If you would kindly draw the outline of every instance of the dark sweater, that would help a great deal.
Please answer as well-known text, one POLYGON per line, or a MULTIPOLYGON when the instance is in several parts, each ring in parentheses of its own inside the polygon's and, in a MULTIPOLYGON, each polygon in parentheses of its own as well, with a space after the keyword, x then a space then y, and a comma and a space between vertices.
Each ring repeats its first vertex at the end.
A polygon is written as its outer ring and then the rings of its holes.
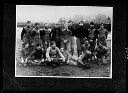
POLYGON ((60 27, 56 28, 55 26, 51 31, 50 35, 50 39, 51 41, 55 41, 56 39, 60 39, 62 31, 60 27))
POLYGON ((83 38, 88 37, 88 29, 84 28, 83 26, 79 26, 75 31, 75 36, 78 38, 83 38))
POLYGON ((42 55, 43 57, 45 52, 41 50, 35 50, 31 53, 30 57, 34 58, 33 57, 35 58, 33 59, 41 59, 42 57, 42 55))
POLYGON ((68 29, 72 32, 72 36, 75 36, 75 27, 73 26, 69 26, 68 29))

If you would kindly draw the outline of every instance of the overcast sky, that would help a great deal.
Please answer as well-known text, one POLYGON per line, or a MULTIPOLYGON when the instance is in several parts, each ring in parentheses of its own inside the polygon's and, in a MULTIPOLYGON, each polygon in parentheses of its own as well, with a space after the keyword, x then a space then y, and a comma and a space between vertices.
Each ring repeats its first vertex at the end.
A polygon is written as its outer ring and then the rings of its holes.
POLYGON ((86 6, 54 6, 38 5, 16 5, 16 16, 17 22, 27 22, 25 21, 29 20, 33 22, 47 22, 45 23, 53 22, 57 22, 59 18, 65 17, 65 18, 69 17, 73 17, 75 15, 82 15, 92 18, 96 17, 94 16, 100 13, 101 14, 103 14, 107 16, 112 17, 113 12, 113 8, 111 7, 102 7, 86 6))

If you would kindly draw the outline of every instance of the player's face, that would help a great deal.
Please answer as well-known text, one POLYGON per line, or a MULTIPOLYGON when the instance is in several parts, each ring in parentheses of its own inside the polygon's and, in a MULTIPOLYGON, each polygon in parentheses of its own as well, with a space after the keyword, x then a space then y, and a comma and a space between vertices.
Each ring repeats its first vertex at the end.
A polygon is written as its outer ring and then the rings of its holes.
POLYGON ((86 40, 85 45, 88 45, 90 43, 87 41, 86 40))
POLYGON ((64 50, 62 47, 60 50, 63 54, 64 50))
POLYGON ((31 23, 27 23, 27 26, 31 26, 31 23))
POLYGON ((73 25, 73 22, 68 23, 71 25, 69 26, 73 25))
POLYGON ((79 23, 79 26, 83 26, 83 23, 79 23))
POLYGON ((55 42, 52 46, 52 48, 55 48, 56 46, 55 42))
POLYGON ((55 26, 57 29, 59 27, 57 23, 55 26))
POLYGON ((90 27, 94 27, 95 26, 91 24, 90 27))
POLYGON ((40 50, 41 48, 41 46, 36 47, 37 50, 40 50))
POLYGON ((29 46, 29 44, 25 44, 25 48, 28 48, 29 46))
POLYGON ((39 25, 36 25, 36 28, 39 28, 39 25))
POLYGON ((104 28, 104 25, 101 25, 101 28, 104 28))

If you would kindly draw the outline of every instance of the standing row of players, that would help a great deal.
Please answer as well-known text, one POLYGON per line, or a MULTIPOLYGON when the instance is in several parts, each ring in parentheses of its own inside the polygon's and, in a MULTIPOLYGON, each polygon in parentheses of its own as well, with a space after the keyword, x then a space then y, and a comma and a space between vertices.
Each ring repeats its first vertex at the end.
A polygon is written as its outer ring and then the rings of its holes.
POLYGON ((70 21, 64 25, 64 29, 61 29, 57 23, 54 28, 50 31, 47 27, 47 23, 43 29, 40 28, 40 24, 39 23, 35 23, 34 27, 32 27, 31 22, 32 21, 27 21, 27 25, 23 28, 21 35, 22 45, 23 49, 22 47, 21 55, 22 63, 27 64, 25 63, 40 64, 46 64, 44 65, 50 64, 56 66, 54 65, 60 64, 62 63, 71 65, 82 66, 88 68, 90 64, 90 60, 98 59, 99 60, 102 62, 104 61, 107 54, 108 49, 107 47, 107 43, 106 38, 107 40, 108 31, 104 28, 104 24, 103 23, 101 24, 99 29, 97 31, 94 27, 94 23, 92 22, 90 23, 90 27, 87 29, 84 28, 84 24, 83 21, 80 21, 79 23, 79 27, 76 28, 73 23, 74 22, 70 21), (77 57, 76 55, 77 52, 77 57))

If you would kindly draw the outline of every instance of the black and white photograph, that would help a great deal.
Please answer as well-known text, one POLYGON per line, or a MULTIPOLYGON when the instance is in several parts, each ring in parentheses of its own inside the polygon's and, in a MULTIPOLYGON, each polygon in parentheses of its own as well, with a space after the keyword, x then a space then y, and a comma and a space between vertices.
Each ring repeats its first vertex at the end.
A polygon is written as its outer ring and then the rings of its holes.
POLYGON ((113 7, 101 6, 64 6, 44 5, 16 5, 16 27, 15 58, 15 77, 41 77, 64 78, 107 78, 112 79, 112 50, 113 16, 113 7))

